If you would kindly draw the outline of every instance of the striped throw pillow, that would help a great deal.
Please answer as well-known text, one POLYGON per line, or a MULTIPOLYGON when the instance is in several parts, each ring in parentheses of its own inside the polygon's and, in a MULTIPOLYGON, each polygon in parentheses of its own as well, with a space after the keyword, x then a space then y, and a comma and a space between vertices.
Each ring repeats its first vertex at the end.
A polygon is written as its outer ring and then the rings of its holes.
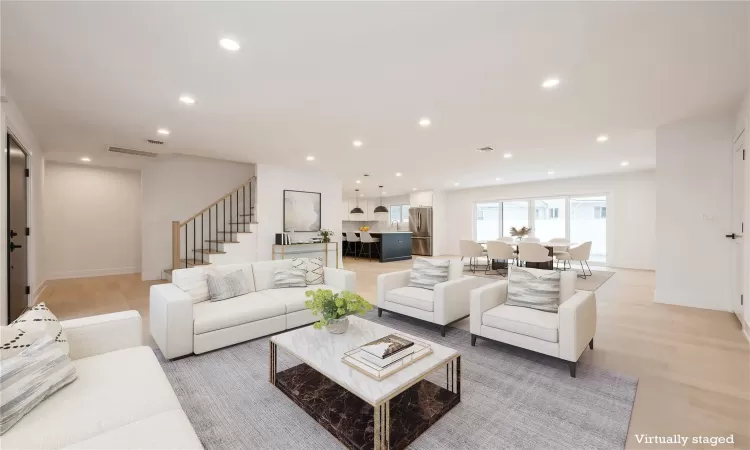
POLYGON ((418 258, 414 261, 408 286, 432 290, 436 284, 448 281, 450 262, 449 260, 430 260, 423 258, 418 258))
POLYGON ((518 306, 550 312, 557 312, 559 307, 560 291, 560 273, 554 270, 539 276, 533 274, 523 268, 511 266, 509 276, 508 295, 505 304, 511 306, 518 306))
POLYGON ((245 275, 241 269, 230 273, 222 277, 208 273, 206 277, 211 302, 216 301, 224 300, 246 294, 250 292, 245 275))
POLYGON ((17 355, 2 360, 0 367, 0 436, 7 431, 24 416, 45 399, 58 390, 75 380, 77 376, 74 365, 66 353, 57 344, 54 335, 45 334, 38 339, 30 346, 17 355))
POLYGON ((277 288, 306 287, 306 269, 302 268, 276 268, 274 271, 274 287, 277 288))

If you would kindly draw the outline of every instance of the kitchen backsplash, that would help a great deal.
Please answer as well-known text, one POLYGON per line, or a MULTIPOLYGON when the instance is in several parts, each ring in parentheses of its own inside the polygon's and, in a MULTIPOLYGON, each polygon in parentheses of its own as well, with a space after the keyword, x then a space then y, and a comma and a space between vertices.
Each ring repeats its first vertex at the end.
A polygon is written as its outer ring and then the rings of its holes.
MULTIPOLYGON (((360 227, 369 226, 371 232, 384 231, 396 231, 396 225, 391 226, 387 223, 380 221, 342 221, 342 232, 351 231, 359 231, 360 227)), ((404 231, 404 227, 402 224, 400 231, 404 231)), ((408 225, 405 230, 408 231, 408 225)))

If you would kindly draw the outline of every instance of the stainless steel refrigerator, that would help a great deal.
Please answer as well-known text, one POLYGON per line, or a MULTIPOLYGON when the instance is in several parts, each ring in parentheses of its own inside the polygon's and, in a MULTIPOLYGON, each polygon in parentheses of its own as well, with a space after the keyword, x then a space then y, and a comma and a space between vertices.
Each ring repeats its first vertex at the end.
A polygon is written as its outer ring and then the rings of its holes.
POLYGON ((413 207, 409 209, 409 225, 412 236, 412 255, 432 256, 433 250, 432 234, 433 232, 433 213, 431 207, 413 207))

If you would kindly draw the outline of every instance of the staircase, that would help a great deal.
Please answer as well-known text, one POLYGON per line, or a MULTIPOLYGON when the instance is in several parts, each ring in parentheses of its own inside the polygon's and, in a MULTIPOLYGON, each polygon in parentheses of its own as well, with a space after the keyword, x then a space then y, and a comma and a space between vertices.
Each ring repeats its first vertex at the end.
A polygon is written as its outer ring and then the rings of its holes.
POLYGON ((256 237, 253 233, 257 231, 257 224, 255 218, 256 177, 253 177, 188 219, 182 222, 176 221, 172 222, 172 268, 164 271, 165 279, 170 280, 172 271, 176 269, 217 264, 229 264, 252 261, 256 254, 256 237))

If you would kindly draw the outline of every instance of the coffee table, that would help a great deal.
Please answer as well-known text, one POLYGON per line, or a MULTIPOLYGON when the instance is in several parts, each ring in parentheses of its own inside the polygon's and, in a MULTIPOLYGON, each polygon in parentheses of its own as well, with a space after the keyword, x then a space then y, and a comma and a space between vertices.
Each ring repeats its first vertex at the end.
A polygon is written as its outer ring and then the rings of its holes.
POLYGON ((411 336, 393 329, 358 317, 349 316, 350 325, 346 333, 337 335, 308 326, 270 337, 270 357, 269 380, 273 384, 350 449, 403 449, 451 409, 460 402, 460 355, 456 350, 417 338, 431 346, 432 353, 378 382, 341 361, 345 352, 392 333, 411 336), (277 373, 277 358, 278 346, 304 363, 292 367, 277 373), (425 379, 428 374, 443 367, 446 371, 446 386, 442 387, 425 379))

